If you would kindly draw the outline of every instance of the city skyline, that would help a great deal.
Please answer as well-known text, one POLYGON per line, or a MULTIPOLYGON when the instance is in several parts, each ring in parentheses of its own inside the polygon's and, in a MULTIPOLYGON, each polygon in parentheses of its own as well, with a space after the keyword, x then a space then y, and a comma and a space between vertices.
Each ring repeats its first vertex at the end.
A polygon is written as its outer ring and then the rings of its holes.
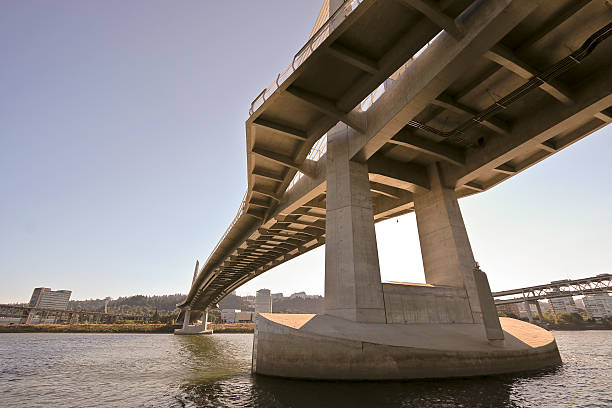
MULTIPOLYGON (((10 97, 0 101, 0 187, 6 200, 0 202, 0 243, 1 303, 24 301, 36 286, 71 289, 76 299, 188 292, 196 258, 204 262, 235 215, 246 185, 244 123, 250 102, 306 41, 320 4, 304 1, 296 2, 281 22, 273 15, 284 3, 279 1, 256 5, 246 3, 239 12, 210 4, 171 7, 154 1, 146 12, 123 4, 124 14, 100 5, 72 3, 70 9, 53 10, 51 6, 4 5, 0 21, 0 47, 5 50, 6 62, 0 69, 0 85, 10 97), (243 27, 229 34, 223 23, 231 19, 243 27), (215 33, 225 33, 224 43, 232 52, 216 44, 215 33), (248 76, 242 61, 250 61, 248 76), (264 44, 256 49, 250 43, 264 44)), ((608 232, 612 227, 609 210, 612 194, 606 187, 612 166, 606 155, 612 146, 612 131, 606 127, 487 192, 459 200, 474 253, 494 290, 609 273, 612 262, 608 232)), ((414 214, 377 224, 382 280, 424 282, 414 214)), ((265 273, 237 290, 241 294, 267 287, 273 292, 323 294, 324 250, 320 248, 265 273)))

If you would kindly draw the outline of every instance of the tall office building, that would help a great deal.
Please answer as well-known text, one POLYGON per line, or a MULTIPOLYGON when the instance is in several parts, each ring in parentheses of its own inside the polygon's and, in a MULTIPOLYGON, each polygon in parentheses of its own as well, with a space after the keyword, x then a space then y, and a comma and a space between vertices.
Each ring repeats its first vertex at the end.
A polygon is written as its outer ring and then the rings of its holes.
POLYGON ((267 289, 261 289, 256 292, 255 307, 255 313, 272 313, 272 302, 271 291, 267 289))
POLYGON ((49 288, 38 287, 34 289, 28 306, 32 307, 65 310, 67 309, 68 303, 72 292, 68 290, 61 290, 53 291, 49 288))
POLYGON ((586 295, 583 299, 587 315, 589 319, 599 319, 603 318, 612 317, 612 297, 607 294, 600 294, 596 295, 586 295))
POLYGON ((556 314, 565 313, 569 314, 574 313, 578 313, 579 311, 574 301, 573 297, 569 296, 563 297, 553 298, 549 299, 550 304, 554 313, 556 314))

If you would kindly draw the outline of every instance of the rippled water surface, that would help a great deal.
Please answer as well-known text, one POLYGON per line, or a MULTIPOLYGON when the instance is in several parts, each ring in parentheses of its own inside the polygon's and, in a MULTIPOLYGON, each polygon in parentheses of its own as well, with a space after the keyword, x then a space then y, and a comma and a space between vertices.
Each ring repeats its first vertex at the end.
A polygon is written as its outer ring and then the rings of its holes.
POLYGON ((240 334, 218 334, 211 336, 138 335, 124 334, 0 334, 0 407, 91 407, 95 406, 120 407, 253 407, 443 407, 612 407, 612 331, 589 331, 585 332, 554 332, 565 364, 561 367, 528 375, 499 376, 449 380, 396 382, 324 382, 287 380, 250 375, 252 335, 240 334))

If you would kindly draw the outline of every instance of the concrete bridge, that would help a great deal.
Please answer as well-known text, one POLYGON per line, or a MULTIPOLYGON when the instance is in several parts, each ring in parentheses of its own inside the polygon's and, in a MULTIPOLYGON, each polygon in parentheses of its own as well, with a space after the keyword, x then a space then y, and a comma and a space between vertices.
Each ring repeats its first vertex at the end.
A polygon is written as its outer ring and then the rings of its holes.
POLYGON ((20 324, 30 324, 37 316, 40 324, 47 320, 53 319, 54 324, 77 324, 84 321, 95 324, 108 323, 114 323, 119 320, 142 321, 146 321, 146 316, 114 314, 101 312, 72 310, 68 309, 60 309, 44 308, 4 304, 0 304, 0 317, 5 317, 20 318, 20 324))
POLYGON ((487 190, 612 122, 612 40, 612 7, 609 1, 461 0, 326 0, 310 38, 283 72, 253 101, 246 125, 248 188, 235 219, 201 268, 197 267, 189 294, 179 307, 185 311, 185 328, 202 313, 239 286, 279 264, 325 244, 325 314, 316 316, 258 315, 253 356, 253 372, 292 377, 368 379, 430 377, 482 374, 537 368, 560 362, 554 338, 534 326, 497 318, 486 275, 476 266, 457 199, 487 190), (426 284, 381 283, 374 223, 411 212, 416 213, 426 284))

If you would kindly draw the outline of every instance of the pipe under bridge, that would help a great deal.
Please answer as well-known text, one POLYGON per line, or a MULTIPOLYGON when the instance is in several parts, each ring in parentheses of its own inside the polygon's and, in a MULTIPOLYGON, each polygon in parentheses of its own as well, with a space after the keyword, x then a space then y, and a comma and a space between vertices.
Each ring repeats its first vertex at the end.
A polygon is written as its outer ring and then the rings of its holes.
POLYGON ((289 64, 252 103, 246 123, 247 190, 236 216, 202 267, 196 266, 192 286, 184 302, 178 305, 189 325, 191 310, 202 314, 239 286, 274 267, 325 244, 325 314, 314 317, 257 316, 253 371, 275 375, 320 378, 412 378, 419 376, 468 375, 547 366, 560 359, 553 338, 545 333, 529 339, 521 337, 535 328, 514 329, 513 322, 498 319, 486 276, 476 265, 457 199, 488 190, 612 122, 612 8, 609 1, 591 0, 348 0, 326 0, 310 38, 289 64), (425 284, 381 283, 374 223, 415 211, 425 274, 425 284), (428 354, 423 356, 432 372, 419 371, 407 361, 378 360, 402 350, 411 355, 436 343, 443 350, 459 354, 475 349, 501 357, 476 359, 453 366, 428 354), (331 359, 330 333, 365 343, 336 350, 343 358, 331 359), (444 338, 473 338, 475 343, 443 345, 444 338), (528 344, 528 353, 545 353, 523 360, 519 351, 528 344), (309 358, 297 364, 298 350, 310 350, 309 358), (427 324, 419 332, 415 333, 409 323, 427 324), (376 343, 382 347, 377 353, 362 345, 376 343), (360 361, 360 367, 345 365, 351 361, 360 361), (376 331, 363 328, 376 323, 376 331), (522 338, 515 345, 510 338, 522 338))

